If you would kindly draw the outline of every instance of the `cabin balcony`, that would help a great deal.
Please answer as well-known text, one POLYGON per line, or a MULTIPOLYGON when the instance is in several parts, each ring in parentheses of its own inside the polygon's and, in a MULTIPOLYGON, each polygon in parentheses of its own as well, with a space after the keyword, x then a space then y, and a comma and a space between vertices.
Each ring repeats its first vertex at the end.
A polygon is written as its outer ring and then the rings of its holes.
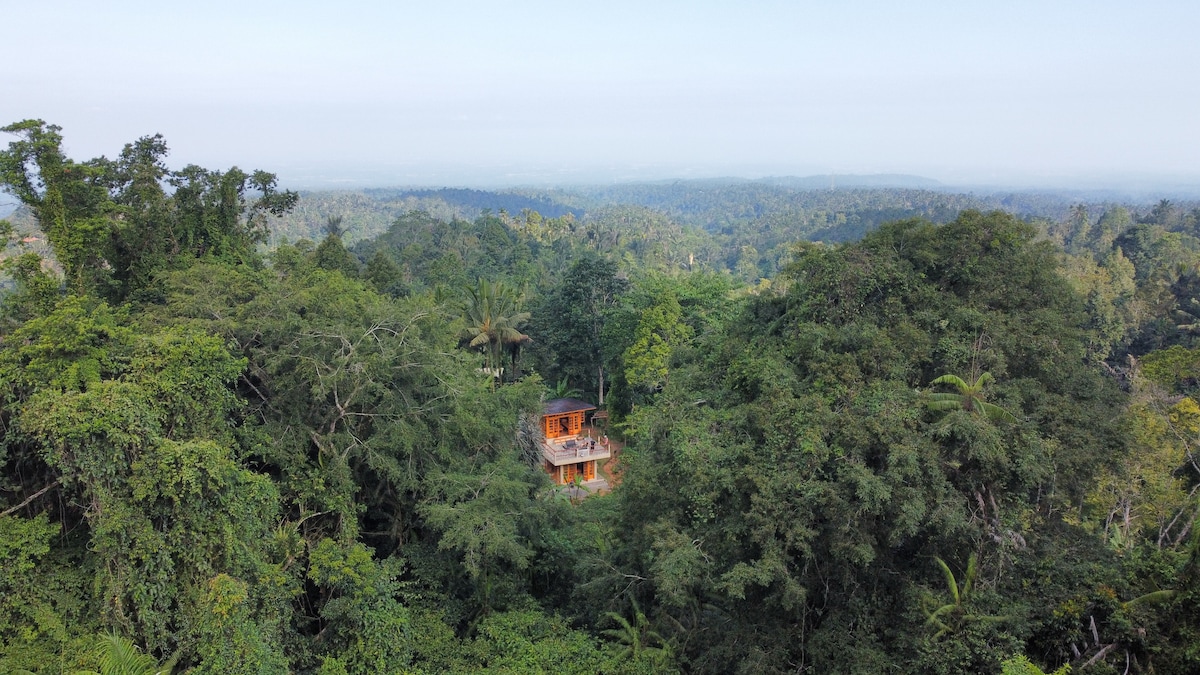
POLYGON ((560 466, 595 460, 606 460, 611 457, 611 450, 607 444, 585 437, 561 437, 544 441, 542 445, 542 454, 546 462, 553 466, 560 466))

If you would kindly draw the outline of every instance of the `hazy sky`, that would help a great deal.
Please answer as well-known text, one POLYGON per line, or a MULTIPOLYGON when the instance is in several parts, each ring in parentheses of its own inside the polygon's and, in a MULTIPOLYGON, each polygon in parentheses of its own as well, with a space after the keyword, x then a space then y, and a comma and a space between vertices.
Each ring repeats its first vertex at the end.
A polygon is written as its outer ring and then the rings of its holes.
POLYGON ((161 132, 172 149, 171 163, 268 169, 293 182, 375 176, 375 182, 456 184, 544 182, 548 177, 591 178, 911 172, 952 182, 1020 179, 1054 181, 1131 176, 1200 180, 1200 2, 1111 1, 781 2, 500 2, 255 2, 75 2, 0 0, 5 58, 0 70, 0 124, 38 117, 63 127, 69 153, 78 158, 117 154, 126 141, 161 132))

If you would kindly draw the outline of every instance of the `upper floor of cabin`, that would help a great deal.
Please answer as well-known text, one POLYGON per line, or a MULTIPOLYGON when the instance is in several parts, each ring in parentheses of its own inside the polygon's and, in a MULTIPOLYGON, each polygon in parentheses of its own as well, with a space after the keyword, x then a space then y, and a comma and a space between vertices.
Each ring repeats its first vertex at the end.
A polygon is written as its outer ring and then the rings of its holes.
POLYGON ((542 424, 544 436, 548 440, 573 437, 577 437, 581 434, 586 421, 587 413, 596 410, 596 406, 578 399, 564 398, 551 400, 547 402, 543 411, 542 424))
POLYGON ((548 401, 545 405, 542 418, 542 429, 545 439, 542 449, 543 458, 549 466, 559 466, 606 459, 611 456, 607 443, 599 443, 589 435, 585 435, 589 414, 596 410, 596 406, 581 400, 567 398, 548 401))

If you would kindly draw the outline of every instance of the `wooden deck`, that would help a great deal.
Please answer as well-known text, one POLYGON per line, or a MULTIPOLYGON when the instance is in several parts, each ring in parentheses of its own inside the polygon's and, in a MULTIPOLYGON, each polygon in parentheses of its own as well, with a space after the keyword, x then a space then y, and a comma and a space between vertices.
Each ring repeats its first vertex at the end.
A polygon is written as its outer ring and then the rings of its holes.
POLYGON ((608 446, 600 442, 584 437, 569 437, 543 441, 542 449, 543 458, 552 465, 559 466, 592 460, 606 460, 611 457, 611 452, 608 446))

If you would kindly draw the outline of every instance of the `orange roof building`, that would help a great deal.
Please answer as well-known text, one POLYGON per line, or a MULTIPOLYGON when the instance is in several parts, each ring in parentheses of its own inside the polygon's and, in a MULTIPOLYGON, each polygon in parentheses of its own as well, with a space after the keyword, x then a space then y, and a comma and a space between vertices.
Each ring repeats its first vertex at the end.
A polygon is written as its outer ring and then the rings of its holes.
POLYGON ((579 399, 563 398, 546 402, 542 417, 542 431, 545 439, 542 444, 543 466, 556 484, 565 485, 574 483, 577 477, 584 483, 597 480, 597 462, 606 460, 612 455, 606 442, 601 442, 585 432, 588 414, 596 410, 595 406, 579 399))

